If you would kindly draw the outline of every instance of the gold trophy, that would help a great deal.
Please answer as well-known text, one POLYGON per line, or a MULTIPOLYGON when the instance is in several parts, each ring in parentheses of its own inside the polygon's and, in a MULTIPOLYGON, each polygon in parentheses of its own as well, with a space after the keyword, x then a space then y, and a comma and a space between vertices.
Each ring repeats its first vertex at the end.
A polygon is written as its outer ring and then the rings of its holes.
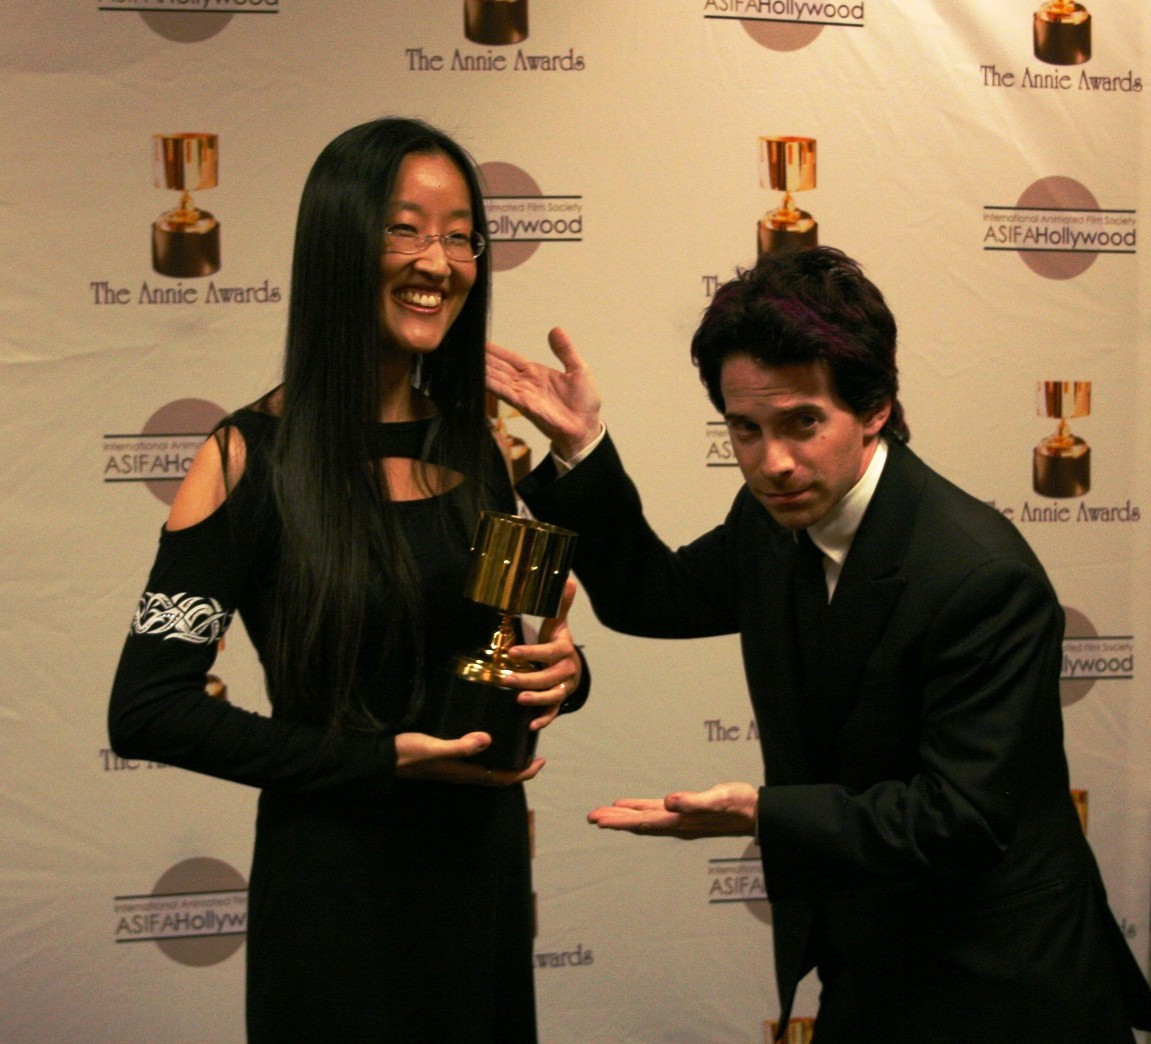
POLYGON ((1035 12, 1033 18, 1033 52, 1036 58, 1048 64, 1065 66, 1086 63, 1091 57, 1091 16, 1085 7, 1073 0, 1046 0, 1035 12))
POLYGON ((792 199, 791 192, 808 190, 816 187, 816 140, 808 137, 760 137, 759 142, 759 179, 761 187, 785 192, 779 208, 765 214, 757 225, 757 255, 818 246, 818 225, 810 214, 798 208, 792 199))
POLYGON ((218 138, 215 134, 183 133, 171 135, 153 134, 153 166, 155 187, 181 191, 181 198, 178 206, 162 214, 152 225, 152 246, 153 268, 160 274, 176 278, 195 278, 212 274, 220 269, 220 225, 212 214, 197 207, 189 194, 194 190, 213 188, 218 184, 218 138))
POLYGON ((447 696, 435 732, 443 738, 455 738, 475 730, 490 733, 493 743, 473 759, 489 768, 519 771, 528 766, 534 755, 538 733, 528 727, 540 710, 517 703, 518 689, 503 684, 511 673, 537 669, 537 665, 508 655, 508 650, 517 643, 514 618, 522 614, 550 618, 558 613, 577 535, 567 529, 516 516, 486 511, 482 513, 473 540, 471 564, 465 584, 465 597, 501 611, 501 621, 488 646, 470 655, 457 656, 451 663, 447 696))
POLYGON ((1066 498, 1082 496, 1090 490, 1090 446, 1068 430, 1067 419, 1088 416, 1091 410, 1091 381, 1040 381, 1037 387, 1037 413, 1041 416, 1060 419, 1057 431, 1040 442, 1033 451, 1033 489, 1039 494, 1054 498, 1066 498))

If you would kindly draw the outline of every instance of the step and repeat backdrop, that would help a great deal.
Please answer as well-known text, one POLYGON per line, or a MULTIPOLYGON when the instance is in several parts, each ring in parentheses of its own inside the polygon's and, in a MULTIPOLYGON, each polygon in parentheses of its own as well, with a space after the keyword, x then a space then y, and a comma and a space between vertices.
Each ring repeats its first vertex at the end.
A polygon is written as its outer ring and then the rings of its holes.
MULTIPOLYGON (((241 1041, 247 881, 255 792, 160 765, 122 760, 109 751, 103 715, 114 666, 176 486, 209 426, 278 382, 295 208, 311 160, 343 128, 386 113, 423 116, 464 142, 484 173, 495 265, 492 338, 543 359, 550 327, 565 326, 599 376, 607 420, 661 533, 674 546, 720 521, 740 481, 726 436, 688 361, 688 340, 714 288, 762 252, 818 241, 855 255, 887 294, 900 323, 903 395, 918 453, 1013 520, 1045 561, 1067 610, 1063 698, 1073 788, 1126 937, 1146 967, 1151 886, 1151 699, 1138 656, 1151 620, 1147 513, 1151 508, 1151 286, 1137 231, 1151 204, 1151 23, 1144 0, 953 0, 434 0, 340 0, 8 0, 0 9, 0 344, 4 560, 0 572, 0 1038, 12 1041, 241 1041)), ((530 786, 537 907, 536 974, 544 1042, 757 1042, 777 1015, 767 903, 755 847, 736 838, 688 844, 596 832, 584 814, 609 800, 761 776, 735 639, 675 643, 625 638, 600 627, 582 600, 572 614, 597 678, 589 707, 543 734, 547 768, 530 786)), ((260 672, 241 626, 232 628, 213 683, 238 705, 267 710, 260 672)), ((525 421, 504 411, 498 422, 529 464, 547 450, 525 421)), ((814 1015, 818 988, 805 982, 795 1013, 814 1015)))

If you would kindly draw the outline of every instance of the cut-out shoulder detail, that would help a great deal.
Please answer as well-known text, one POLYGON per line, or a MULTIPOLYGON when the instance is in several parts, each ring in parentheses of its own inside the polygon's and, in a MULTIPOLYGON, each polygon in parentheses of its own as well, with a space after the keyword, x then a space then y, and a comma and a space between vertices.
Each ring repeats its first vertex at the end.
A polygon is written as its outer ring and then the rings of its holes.
POLYGON ((229 425, 214 432, 199 449, 174 499, 165 528, 169 531, 179 531, 204 520, 218 510, 227 498, 228 490, 235 488, 243 473, 246 461, 246 441, 237 426, 229 425), (223 464, 225 453, 227 457, 226 470, 223 464))
POLYGON ((464 475, 452 469, 404 457, 383 457, 378 460, 382 475, 388 486, 388 497, 395 502, 431 499, 449 493, 464 481, 464 475))

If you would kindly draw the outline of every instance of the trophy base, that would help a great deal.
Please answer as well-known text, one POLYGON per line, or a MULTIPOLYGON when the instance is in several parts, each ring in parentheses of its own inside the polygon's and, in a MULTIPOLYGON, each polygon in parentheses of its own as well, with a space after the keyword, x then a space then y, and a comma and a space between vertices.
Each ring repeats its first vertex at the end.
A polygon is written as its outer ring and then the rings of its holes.
POLYGON ((505 46, 521 42, 528 37, 528 1, 523 0, 465 0, 465 36, 472 42, 497 46, 505 46))
POLYGON ((480 731, 488 733, 492 739, 490 747, 468 759, 491 769, 521 771, 529 766, 535 754, 538 732, 529 728, 530 723, 539 712, 537 708, 521 706, 516 699, 521 690, 453 675, 450 680, 444 704, 433 733, 441 738, 454 739, 470 732, 480 731))
POLYGON ((1075 5, 1076 10, 1072 18, 1066 21, 1046 15, 1042 8, 1033 15, 1033 53, 1037 59, 1047 64, 1065 66, 1082 64, 1090 60, 1092 51, 1091 16, 1079 5, 1075 5))
POLYGON ((199 222, 196 226, 185 228, 161 220, 152 225, 152 255, 153 269, 160 274, 174 278, 200 278, 217 272, 221 266, 220 228, 217 222, 204 212, 200 212, 208 221, 199 222))
POLYGON ((776 224, 768 220, 761 220, 757 227, 757 246, 758 256, 811 248, 818 245, 818 224, 807 212, 799 211, 799 220, 785 225, 776 224))
POLYGON ((1083 496, 1090 490, 1090 449, 1076 439, 1078 444, 1075 448, 1078 452, 1074 455, 1054 455, 1044 452, 1043 446, 1036 447, 1033 453, 1033 490, 1041 495, 1053 498, 1071 498, 1083 496))

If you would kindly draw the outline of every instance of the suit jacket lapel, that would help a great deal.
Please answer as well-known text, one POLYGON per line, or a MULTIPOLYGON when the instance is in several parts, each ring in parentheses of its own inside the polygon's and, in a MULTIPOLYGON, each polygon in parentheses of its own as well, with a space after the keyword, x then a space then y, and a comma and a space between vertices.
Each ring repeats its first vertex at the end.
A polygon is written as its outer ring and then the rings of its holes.
POLYGON ((800 725, 800 713, 803 689, 799 647, 795 635, 791 607, 792 576, 795 566, 791 535, 765 520, 764 533, 756 540, 763 543, 744 558, 756 571, 748 585, 742 632, 743 655, 753 704, 760 732, 766 779, 769 783, 794 782, 810 778, 810 768, 805 753, 800 725))
POLYGON ((854 539, 842 571, 825 621, 819 670, 810 689, 823 701, 826 719, 834 734, 838 734, 858 702, 860 681, 868 661, 887 626, 891 613, 907 582, 900 573, 926 472, 903 444, 892 444, 878 485, 854 539))

